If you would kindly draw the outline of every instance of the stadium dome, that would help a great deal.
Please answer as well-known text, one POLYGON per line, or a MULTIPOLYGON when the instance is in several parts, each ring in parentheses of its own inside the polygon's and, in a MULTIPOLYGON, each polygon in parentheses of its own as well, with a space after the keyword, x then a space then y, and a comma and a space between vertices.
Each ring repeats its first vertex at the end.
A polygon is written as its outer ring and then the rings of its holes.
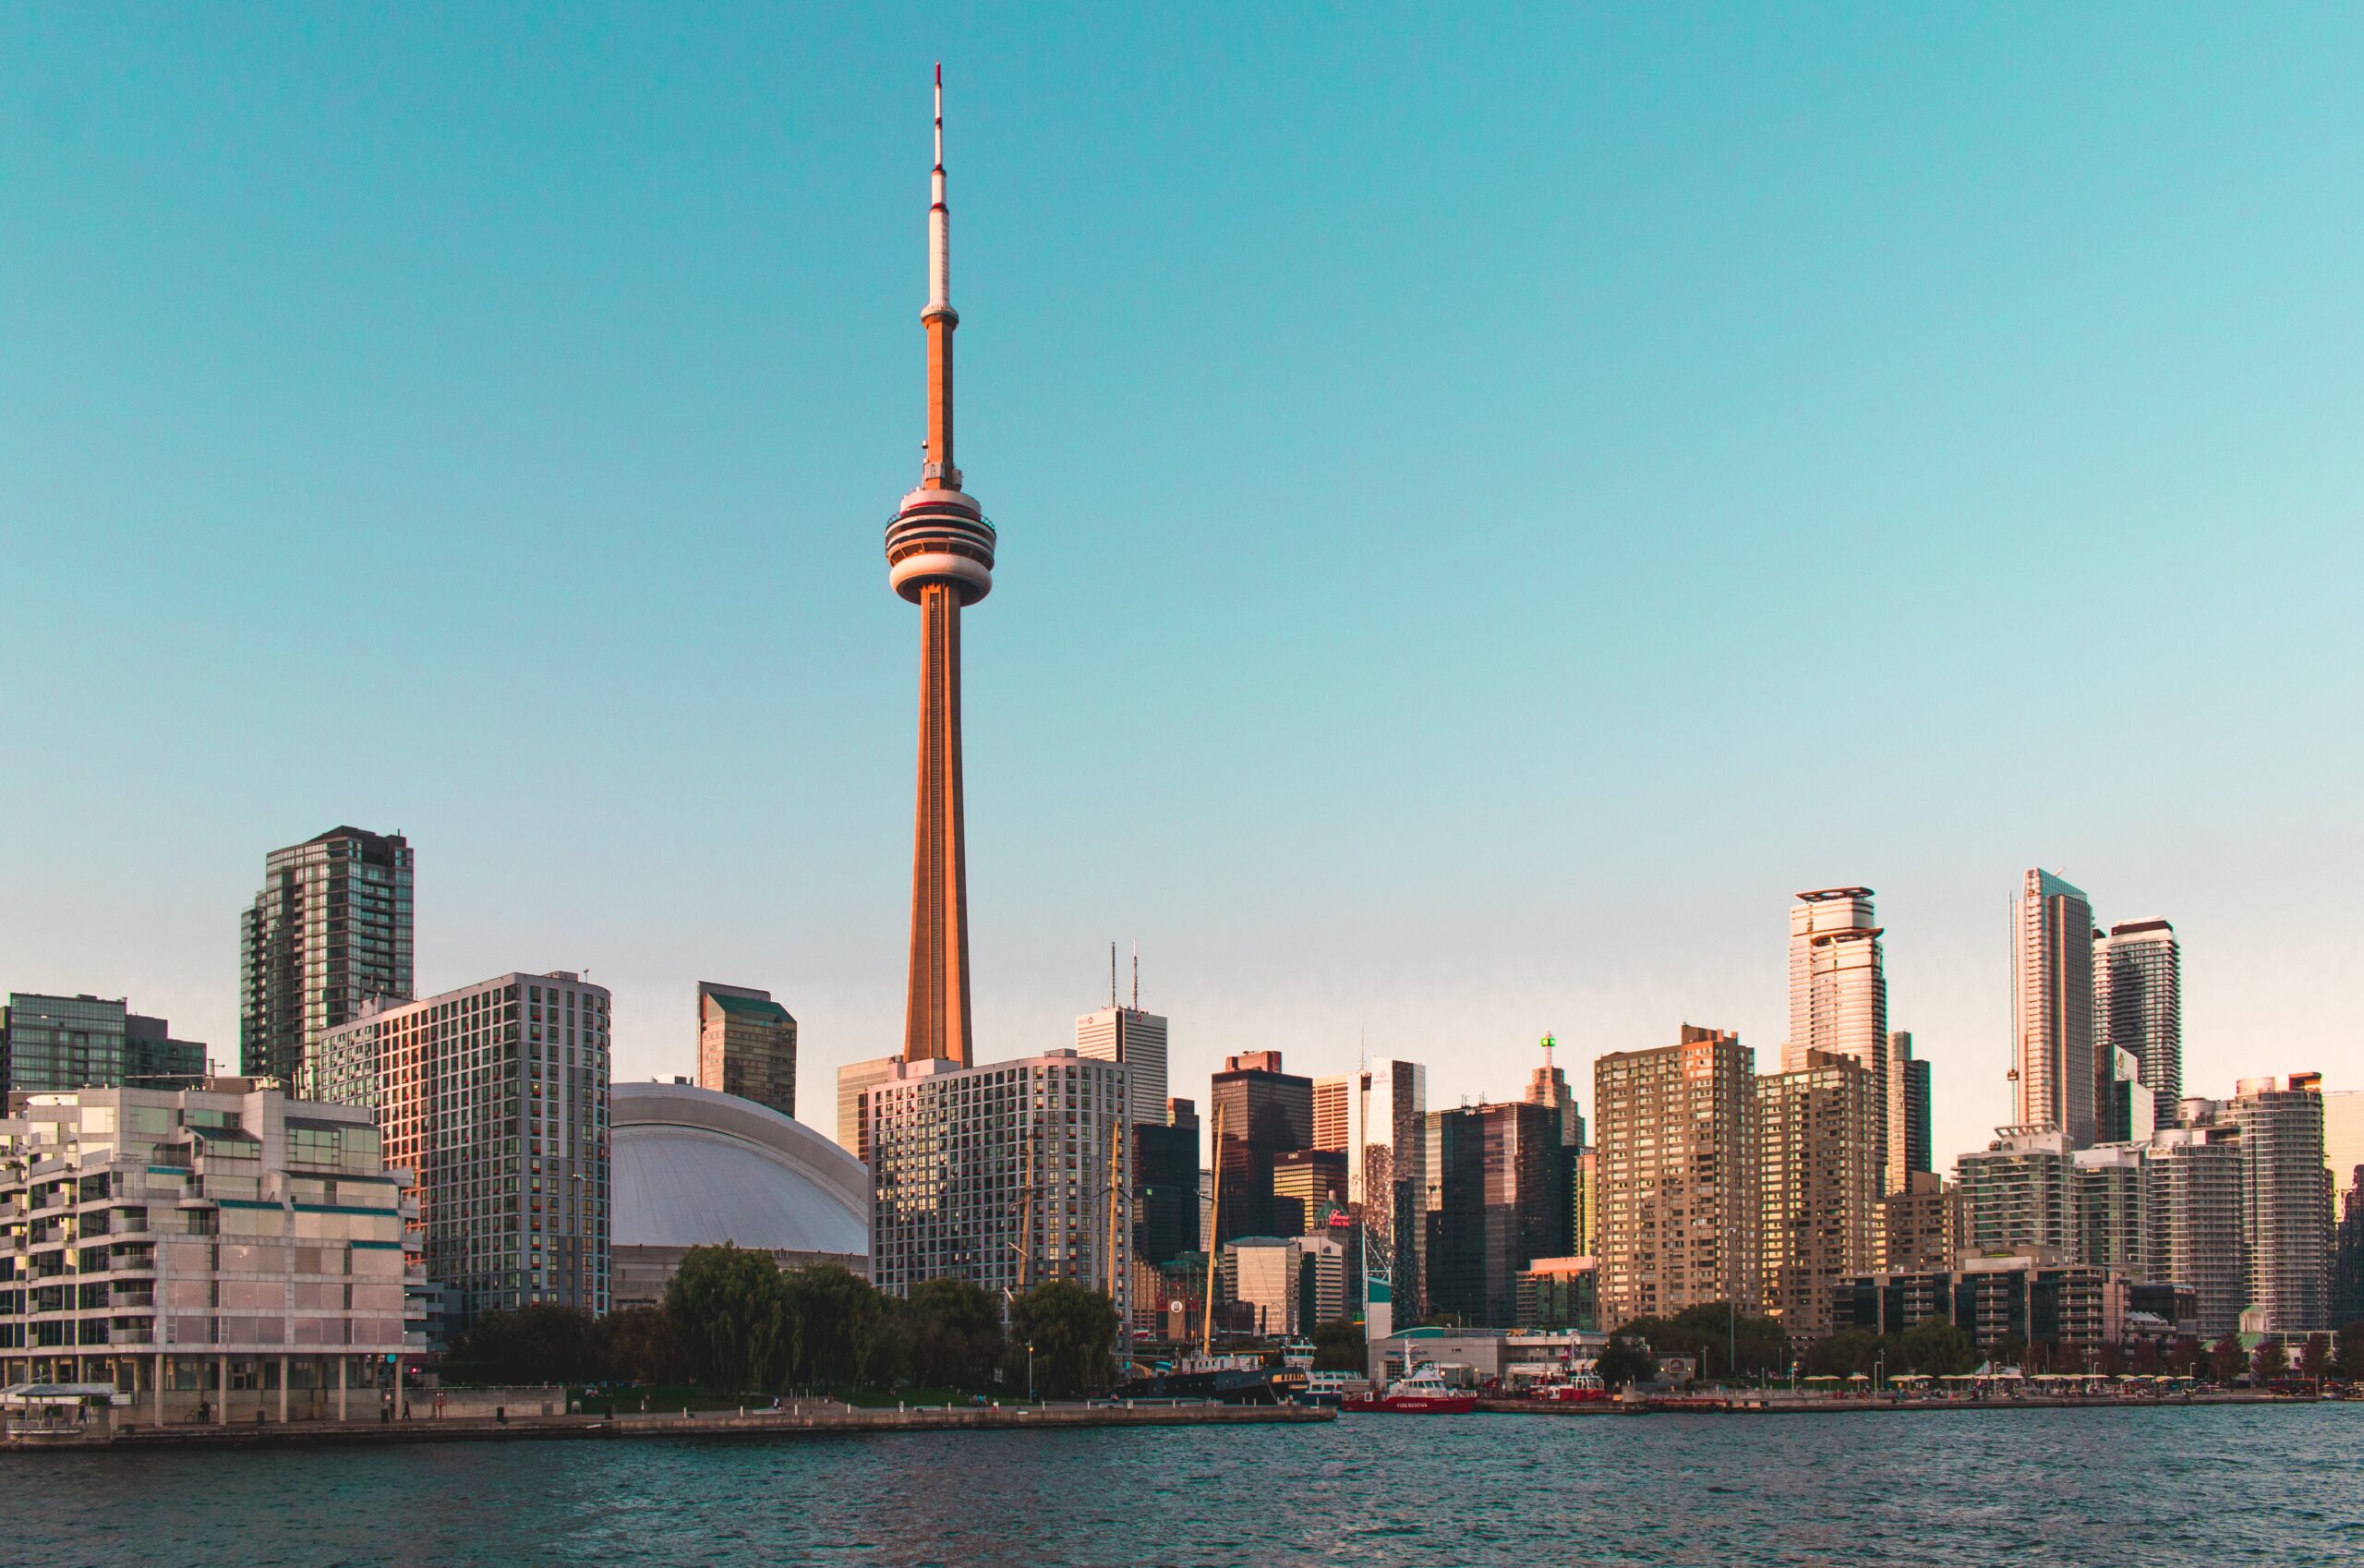
POLYGON ((784 1266, 831 1260, 868 1273, 871 1196, 868 1168, 833 1141, 802 1122, 745 1099, 684 1084, 616 1082, 610 1092, 611 1299, 618 1308, 656 1300, 689 1247, 726 1243, 771 1252, 784 1266))

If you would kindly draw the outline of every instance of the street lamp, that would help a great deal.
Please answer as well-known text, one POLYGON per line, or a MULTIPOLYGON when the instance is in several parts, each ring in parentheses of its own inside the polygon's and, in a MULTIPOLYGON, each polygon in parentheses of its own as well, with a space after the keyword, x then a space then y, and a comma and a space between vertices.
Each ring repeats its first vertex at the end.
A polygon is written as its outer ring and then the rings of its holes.
POLYGON ((1029 1379, 1029 1404, 1035 1403, 1034 1366, 1035 1345, 1030 1341, 1027 1345, 1029 1379))

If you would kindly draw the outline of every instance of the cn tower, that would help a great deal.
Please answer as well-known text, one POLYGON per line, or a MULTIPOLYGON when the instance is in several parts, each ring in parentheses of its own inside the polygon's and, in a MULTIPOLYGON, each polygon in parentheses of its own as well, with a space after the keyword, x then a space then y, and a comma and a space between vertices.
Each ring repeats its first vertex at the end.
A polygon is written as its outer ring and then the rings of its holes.
POLYGON ((920 485, 905 496, 885 536, 891 587, 921 609, 921 668, 917 784, 905 1060, 947 1059, 964 1066, 972 1060, 960 721, 960 622, 962 608, 982 599, 990 590, 995 533, 974 499, 964 491, 953 452, 953 339, 959 319, 949 299, 949 223, 943 151, 942 72, 938 65, 935 84, 935 159, 929 222, 929 297, 921 318, 927 344, 927 436, 920 485))

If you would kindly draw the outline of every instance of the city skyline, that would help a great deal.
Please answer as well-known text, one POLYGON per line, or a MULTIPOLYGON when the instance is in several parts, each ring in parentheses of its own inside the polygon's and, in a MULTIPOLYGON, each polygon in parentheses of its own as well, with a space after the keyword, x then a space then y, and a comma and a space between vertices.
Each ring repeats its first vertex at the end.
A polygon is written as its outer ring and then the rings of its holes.
POLYGON ((344 822, 418 845, 416 991, 430 995, 519 962, 588 971, 615 994, 620 1078, 690 1070, 681 999, 703 973, 760 976, 802 1021, 805 1082, 896 1049, 908 893, 909 618, 876 591, 875 524, 909 417, 907 202, 915 70, 941 53, 978 81, 971 260, 995 299, 979 406, 1000 498, 1027 519, 1025 597, 988 621, 968 804, 980 825, 977 1060, 1064 1043, 1110 931, 1140 935, 1183 1090, 1231 1055, 1274 1048, 1313 1076, 1388 1055, 1429 1064, 1431 1105, 1515 1095, 1548 1030, 1569 1063, 1662 1043, 1683 1020, 1734 1030, 1763 1064, 1783 1041, 1779 912, 1793 887, 1879 887, 1892 1022, 1935 1067, 1939 1169, 2008 1119, 2008 881, 2029 864, 2062 868, 2105 916, 2163 915, 2184 946, 2184 1085, 2198 1095, 2302 1066, 2350 1085, 2364 1067, 2344 1001, 2356 920, 2328 867, 2353 860, 2341 709, 2357 656, 2326 637, 2352 558, 2352 464, 2354 235, 2311 216, 2298 192, 2340 187, 2361 138, 2322 134, 2358 111, 2311 75, 2214 99, 2198 31, 2153 30, 2151 70, 2084 105, 2056 97, 2108 30, 2065 20, 1973 32, 1928 19, 1847 46, 1819 97, 1765 67, 1835 43, 1776 28, 1745 52, 1700 48, 1680 19, 1564 24, 1508 51, 1429 30, 1277 29, 1266 59, 1219 59, 1184 34, 1093 32, 1165 67, 1118 83, 1062 51, 1018 60, 977 29, 802 42, 742 20, 690 30, 678 85, 629 83, 675 131, 606 184, 592 53, 565 39, 498 88, 464 63, 512 23, 329 23, 231 71, 200 22, 145 39, 22 18, 42 47, 0 49, 0 71, 35 110, 0 148, 28 219, 0 270, 17 353, 0 369, 0 543, 20 581, 104 584, 110 635, 83 637, 90 601, 35 595, 6 625, 0 719, 73 755, 157 754, 169 766, 21 768, 6 789, 9 987, 130 998, 231 1062, 238 1031, 227 912, 252 897, 255 856, 344 822), (2179 715, 2049 793, 2000 787, 2013 756, 2090 745, 2090 688, 1992 634, 2035 587, 2068 602, 2097 655, 2168 641, 2179 715), (1777 626, 1844 614, 1869 676, 1798 726, 1769 672, 1777 626), (1841 821, 1795 812, 1795 790, 1847 725, 1876 741, 1882 785, 1841 821), (1550 596, 1499 566, 1573 528, 1583 581, 1550 596), (1923 187, 2019 226, 1971 240, 1921 206, 1923 187), (1338 303, 1385 325, 1334 358, 1309 335, 1338 303), (1326 112, 1395 83, 1424 94, 1404 123, 1326 112), (1483 69, 1526 82, 1426 146, 1483 69), (1387 474, 1339 509, 1335 454, 1369 449, 1387 474), (1531 516, 1532 452, 1567 449, 1570 478, 1531 516), (2229 916, 2261 878, 2282 896, 2274 928, 2229 916), (602 899, 546 869, 571 852, 597 858, 602 899), (1770 109, 1783 128, 1733 168, 1736 132, 1770 109), (720 767, 673 763, 718 731, 740 742, 720 767), (2211 289, 2229 274, 2270 278, 2278 305, 2211 289), (1888 79, 1954 91, 1918 114, 1888 79), (414 91, 448 92, 460 115, 412 115, 414 91), (331 114, 307 82, 368 88, 331 114), (1896 129, 1897 152, 1853 151, 1865 127, 1896 129), (1477 255, 1405 237, 1490 235, 1477 255), (776 612, 703 615, 727 591, 776 612), (160 211, 186 241, 156 257, 160 211))

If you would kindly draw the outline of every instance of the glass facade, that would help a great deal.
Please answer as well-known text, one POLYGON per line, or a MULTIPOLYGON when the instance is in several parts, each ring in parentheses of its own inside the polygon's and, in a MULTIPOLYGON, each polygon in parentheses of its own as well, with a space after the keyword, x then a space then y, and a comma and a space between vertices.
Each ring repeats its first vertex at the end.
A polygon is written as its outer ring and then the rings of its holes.
POLYGON ((408 1001, 413 991, 413 854, 404 838, 341 826, 299 845, 272 851, 267 858, 264 886, 241 918, 240 1058, 244 1074, 294 1083, 307 1048, 321 1034, 354 1019, 369 1001, 408 1001))
POLYGON ((204 1079, 209 1064, 203 1043, 173 1039, 166 1020, 129 1013, 124 1000, 13 994, 0 1014, 0 1091, 50 1093, 91 1087, 159 1086, 204 1079))
POLYGON ((2096 935, 2093 956, 2094 1017, 2099 1064, 2115 1064, 2117 1052, 2126 1052, 2138 1065, 2137 1080, 2151 1092, 2150 1119, 2153 1128, 2174 1125, 2182 1095, 2179 945, 2170 923, 2163 919, 2115 924, 2106 935, 2096 935))
POLYGON ((755 1102, 791 1118, 795 1114, 797 1062, 797 1022, 788 1010, 764 991, 702 982, 698 988, 699 1031, 698 1086, 755 1102))
POLYGON ((1282 1071, 1280 1053, 1265 1052, 1228 1057, 1225 1069, 1212 1076, 1212 1098, 1222 1140, 1216 1153, 1220 1175, 1213 1242, 1218 1247, 1238 1236, 1269 1236, 1286 1234, 1297 1216, 1293 1203, 1285 1218, 1273 1199, 1273 1163, 1276 1155, 1313 1147, 1312 1080, 1282 1071))
POLYGON ((1453 1314, 1464 1326, 1510 1328, 1518 1322, 1518 1277, 1537 1259, 1567 1255, 1571 1210, 1564 1185, 1567 1168, 1561 1142, 1562 1114, 1556 1106, 1522 1102, 1432 1112, 1428 1117, 1426 1174, 1423 1184, 1424 1276, 1429 1314, 1453 1314))

